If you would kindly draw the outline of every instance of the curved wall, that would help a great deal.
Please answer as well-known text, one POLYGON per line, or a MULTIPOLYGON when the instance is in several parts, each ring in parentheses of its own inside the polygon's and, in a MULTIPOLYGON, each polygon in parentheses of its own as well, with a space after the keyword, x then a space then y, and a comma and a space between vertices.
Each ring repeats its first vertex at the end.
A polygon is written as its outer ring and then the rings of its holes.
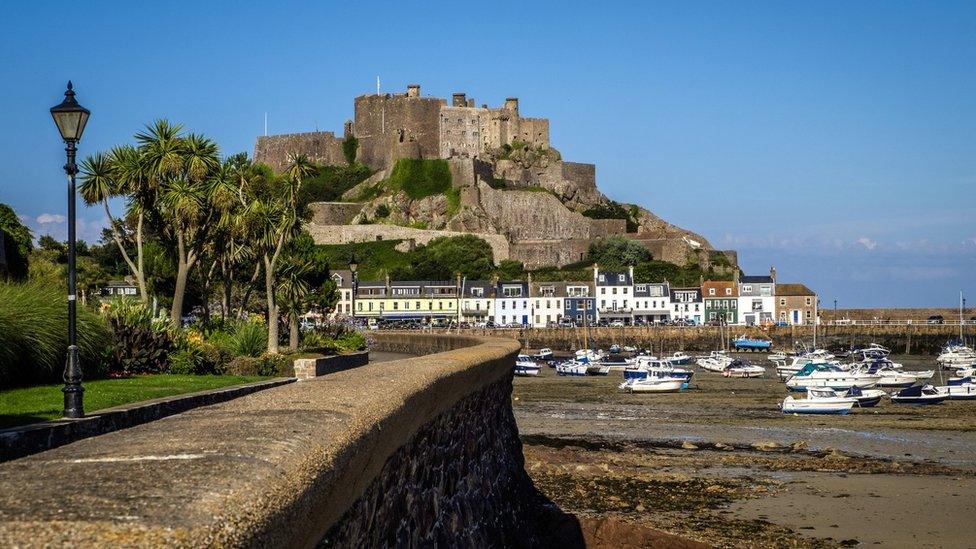
POLYGON ((409 359, 373 364, 274 389, 76 443, 0 465, 0 546, 61 544, 133 546, 162 545, 195 546, 205 545, 306 547, 323 543, 344 546, 424 544, 454 539, 476 545, 511 543, 528 513, 521 508, 532 486, 522 467, 522 454, 510 403, 512 366, 520 345, 511 339, 383 333, 373 335, 377 349, 438 353, 409 359))

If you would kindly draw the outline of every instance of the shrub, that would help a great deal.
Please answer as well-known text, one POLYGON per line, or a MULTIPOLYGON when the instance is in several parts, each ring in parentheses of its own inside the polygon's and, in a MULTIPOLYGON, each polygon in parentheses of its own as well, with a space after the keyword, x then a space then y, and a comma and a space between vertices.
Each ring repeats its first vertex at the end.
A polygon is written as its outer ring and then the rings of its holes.
POLYGON ((327 324, 303 335, 301 346, 302 351, 316 352, 327 355, 352 353, 366 349, 366 341, 364 336, 358 331, 351 328, 344 324, 327 324))
POLYGON ((375 212, 375 218, 379 219, 388 217, 391 213, 389 207, 385 204, 381 204, 376 207, 375 212))
POLYGON ((108 351, 108 372, 117 375, 126 375, 165 372, 169 367, 169 354, 176 349, 176 334, 171 332, 170 324, 163 318, 153 318, 150 310, 144 304, 128 299, 121 299, 112 302, 106 309, 106 316, 112 332, 112 341, 108 351))
POLYGON ((419 199, 446 192, 451 186, 451 175, 448 161, 441 159, 399 159, 395 165, 389 179, 389 183, 392 188, 401 190, 411 199, 419 199))
POLYGON ((261 324, 248 322, 239 324, 236 328, 232 337, 232 343, 233 355, 238 356, 257 357, 267 349, 267 329, 261 324))
MULTIPOLYGON (((57 286, 30 282, 21 284, 10 284, 0 283, 0 388, 54 382, 61 379, 67 353, 67 309, 65 305, 65 290, 57 286)), ((92 378, 105 374, 103 356, 110 336, 102 318, 83 307, 78 307, 77 330, 80 359, 84 377, 92 378)))
POLYGON ((293 363, 282 355, 275 355, 273 356, 251 357, 240 356, 235 358, 227 365, 226 373, 231 375, 246 376, 277 376, 294 377, 293 363))
POLYGON ((358 140, 354 135, 349 135, 344 140, 342 146, 343 155, 347 163, 351 166, 355 164, 358 146, 358 140))

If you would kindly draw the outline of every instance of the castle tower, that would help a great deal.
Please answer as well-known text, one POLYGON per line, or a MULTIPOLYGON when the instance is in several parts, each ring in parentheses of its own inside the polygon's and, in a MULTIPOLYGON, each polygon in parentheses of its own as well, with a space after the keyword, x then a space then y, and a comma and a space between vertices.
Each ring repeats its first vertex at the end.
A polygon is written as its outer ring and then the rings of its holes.
POLYGON ((407 97, 420 97, 420 84, 408 84, 407 89, 407 97))
POLYGON ((456 92, 452 94, 452 107, 467 107, 466 95, 464 92, 456 92))
POLYGON ((504 109, 512 111, 517 115, 518 113, 518 97, 510 97, 506 99, 504 105, 504 109))

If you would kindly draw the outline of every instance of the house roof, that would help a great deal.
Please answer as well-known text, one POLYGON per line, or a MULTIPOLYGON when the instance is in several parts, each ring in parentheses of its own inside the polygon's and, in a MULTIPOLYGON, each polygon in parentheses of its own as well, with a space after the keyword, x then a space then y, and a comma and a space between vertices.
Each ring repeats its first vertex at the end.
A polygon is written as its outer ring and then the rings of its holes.
POLYGON ((494 290, 492 282, 488 281, 466 281, 464 284, 463 297, 475 297, 472 292, 473 288, 478 288, 482 289, 483 295, 477 297, 485 297, 483 298, 493 297, 493 290, 494 290))
POLYGON ((638 297, 649 297, 650 295, 649 288, 656 286, 663 288, 663 295, 668 295, 670 291, 668 283, 649 283, 635 282, 634 287, 634 295, 638 297), (639 289, 644 286, 644 289, 639 289))
POLYGON ((816 294, 806 286, 804 284, 796 283, 777 283, 775 287, 776 296, 815 296, 816 294))
POLYGON ((601 286, 629 286, 632 282, 628 272, 609 272, 599 271, 598 273, 597 284, 601 286), (623 277, 623 281, 619 280, 622 275, 623 277))
POLYGON ((765 275, 767 276, 741 276, 739 279, 739 283, 756 284, 772 283, 774 282, 771 276, 765 275))
MULTIPOLYGON (((330 272, 330 276, 334 278, 339 278, 338 288, 351 288, 352 284, 352 277, 350 269, 331 269, 330 272)), ((362 282, 359 283, 362 285, 362 282)))
POLYGON ((738 297, 738 292, 737 285, 732 281, 704 281, 702 284, 701 292, 704 297, 738 297), (711 289, 715 289, 715 295, 710 295, 709 290, 711 289), (731 292, 727 294, 726 290, 731 290, 731 292))

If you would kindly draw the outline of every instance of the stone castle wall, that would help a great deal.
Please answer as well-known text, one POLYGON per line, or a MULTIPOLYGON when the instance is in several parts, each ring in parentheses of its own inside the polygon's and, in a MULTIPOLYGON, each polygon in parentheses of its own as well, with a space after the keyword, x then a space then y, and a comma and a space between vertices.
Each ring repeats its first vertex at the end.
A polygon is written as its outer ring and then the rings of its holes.
POLYGON ((357 97, 354 101, 355 115, 353 131, 359 141, 358 160, 374 169, 381 169, 389 166, 396 142, 416 142, 421 158, 440 158, 440 109, 447 104, 444 99, 396 94, 371 94, 357 97))
POLYGON ((510 241, 515 242, 523 240, 544 239, 581 239, 590 238, 590 220, 582 215, 565 208, 558 198, 546 192, 496 190, 485 184, 479 186, 481 204, 484 210, 494 221, 496 226, 501 227, 510 241))
POLYGON ((592 238, 599 238, 614 235, 625 235, 627 231, 627 224, 626 220, 620 219, 590 219, 590 234, 592 238))
POLYGON ((344 165, 345 161, 342 149, 342 139, 337 137, 331 132, 312 132, 258 137, 255 147, 253 157, 255 162, 265 163, 279 173, 285 170, 290 162, 290 155, 297 154, 304 154, 315 163, 331 165, 344 165))
POLYGON ((343 225, 351 223, 355 217, 359 214, 363 207, 363 203, 343 202, 315 202, 308 205, 313 215, 310 222, 319 225, 343 225))
POLYGON ((584 258, 592 239, 587 239, 539 240, 523 240, 510 244, 510 250, 511 258, 522 262, 528 269, 554 265, 560 266, 580 261, 584 258))
POLYGON ((378 224, 362 225, 327 225, 309 224, 305 226, 317 245, 333 245, 357 242, 371 242, 385 240, 412 240, 417 244, 426 244, 436 238, 451 236, 461 236, 469 234, 484 239, 491 247, 496 264, 501 261, 510 257, 510 244, 503 235, 495 234, 476 234, 464 232, 418 229, 393 225, 378 224))

